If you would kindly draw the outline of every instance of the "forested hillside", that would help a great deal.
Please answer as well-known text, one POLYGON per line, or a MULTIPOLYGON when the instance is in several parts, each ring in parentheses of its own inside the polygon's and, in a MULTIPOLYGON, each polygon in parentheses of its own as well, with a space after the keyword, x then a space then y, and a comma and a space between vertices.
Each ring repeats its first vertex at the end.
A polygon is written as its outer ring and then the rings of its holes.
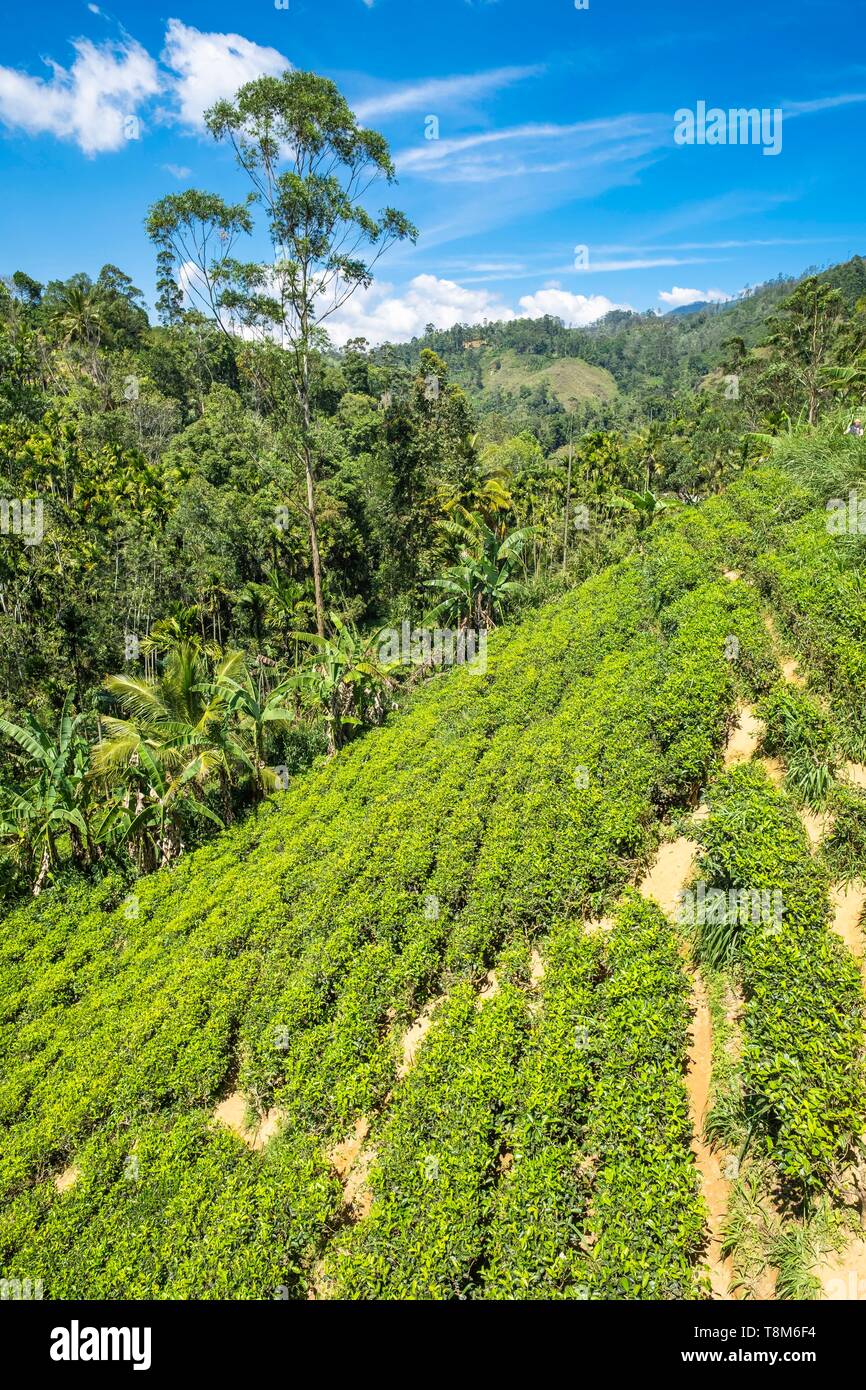
POLYGON ((866 263, 861 256, 819 272, 807 271, 798 279, 783 278, 747 289, 736 301, 668 315, 614 311, 590 328, 568 328, 552 317, 474 325, 459 324, 445 331, 433 331, 409 344, 379 349, 380 358, 410 364, 424 348, 434 350, 447 364, 452 376, 469 394, 489 430, 503 429, 503 422, 529 422, 560 444, 570 436, 572 415, 582 428, 632 423, 646 417, 659 418, 672 411, 670 397, 689 395, 710 372, 735 371, 747 349, 757 348, 769 333, 768 324, 777 307, 808 276, 839 292, 849 312, 866 293, 866 263), (592 367, 610 375, 620 396, 613 406, 610 380, 586 369, 592 367), (580 358, 571 372, 559 361, 580 358))

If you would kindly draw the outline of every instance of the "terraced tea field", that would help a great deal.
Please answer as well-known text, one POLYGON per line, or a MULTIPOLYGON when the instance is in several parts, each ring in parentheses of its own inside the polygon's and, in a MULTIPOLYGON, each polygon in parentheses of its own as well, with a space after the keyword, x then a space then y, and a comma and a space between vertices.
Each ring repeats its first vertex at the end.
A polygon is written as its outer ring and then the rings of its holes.
POLYGON ((127 891, 111 878, 93 890, 49 891, 0 926, 2 1266, 5 1277, 41 1279, 50 1298, 646 1299, 841 1296, 861 1276, 865 1109, 861 916, 866 872, 866 734, 860 699, 866 655, 858 557, 828 533, 823 507, 779 457, 704 505, 664 516, 640 549, 520 625, 492 634, 486 675, 463 669, 432 679, 385 725, 296 779, 243 824, 127 891), (748 911, 688 915, 683 904, 721 900, 748 911))

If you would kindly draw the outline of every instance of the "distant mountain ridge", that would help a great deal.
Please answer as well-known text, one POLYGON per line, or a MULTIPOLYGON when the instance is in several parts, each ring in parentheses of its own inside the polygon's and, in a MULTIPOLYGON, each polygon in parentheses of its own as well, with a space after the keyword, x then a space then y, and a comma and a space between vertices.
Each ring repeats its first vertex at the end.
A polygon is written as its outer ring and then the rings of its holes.
POLYGON ((706 310, 714 309, 718 310, 724 307, 722 303, 715 301, 700 300, 687 304, 677 306, 667 311, 667 316, 681 316, 688 315, 706 310))

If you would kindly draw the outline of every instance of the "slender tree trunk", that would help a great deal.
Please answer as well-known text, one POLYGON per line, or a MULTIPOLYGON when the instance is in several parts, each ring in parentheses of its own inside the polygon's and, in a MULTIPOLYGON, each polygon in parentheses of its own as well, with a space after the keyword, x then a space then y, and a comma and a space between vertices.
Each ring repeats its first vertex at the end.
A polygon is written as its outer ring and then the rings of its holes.
POLYGON ((315 598, 317 630, 319 637, 325 638, 325 615, 322 584, 321 560, 319 547, 316 497, 312 458, 309 445, 305 440, 304 455, 307 507, 315 598))
POLYGON ((40 895, 49 871, 51 859, 48 843, 44 849, 39 873, 32 890, 32 894, 35 898, 40 895))
POLYGON ((573 457, 573 429, 574 423, 572 415, 570 435, 567 480, 564 527, 562 571, 564 575, 566 570, 568 539, 568 532, 569 514, 572 479, 573 457))

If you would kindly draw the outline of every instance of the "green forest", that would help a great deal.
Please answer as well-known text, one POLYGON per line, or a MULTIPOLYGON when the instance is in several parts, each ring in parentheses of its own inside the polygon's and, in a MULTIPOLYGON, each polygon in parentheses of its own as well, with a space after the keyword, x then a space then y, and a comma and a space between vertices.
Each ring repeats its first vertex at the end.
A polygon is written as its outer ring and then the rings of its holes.
POLYGON ((234 151, 249 197, 189 189, 140 210, 159 276, 155 315, 121 266, 41 284, 33 267, 9 268, 0 288, 0 1274, 59 1299, 819 1299, 866 1266, 866 1076, 861 921, 866 903, 866 440, 853 424, 866 408, 866 260, 810 268, 689 314, 613 312, 589 329, 548 317, 433 329, 405 344, 331 343, 326 309, 370 285, 389 250, 419 233, 398 207, 370 214, 367 189, 400 202, 391 151, 323 77, 297 72, 257 79, 207 111, 208 137, 234 151))

